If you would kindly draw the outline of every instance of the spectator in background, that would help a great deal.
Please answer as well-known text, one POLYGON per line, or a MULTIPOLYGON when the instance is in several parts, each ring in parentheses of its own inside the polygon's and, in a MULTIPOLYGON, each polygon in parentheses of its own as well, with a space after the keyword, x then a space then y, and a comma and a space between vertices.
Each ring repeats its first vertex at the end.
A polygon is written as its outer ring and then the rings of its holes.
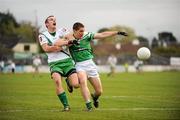
POLYGON ((114 74, 116 69, 117 59, 115 55, 111 54, 108 58, 108 61, 107 61, 110 67, 110 73, 108 73, 108 76, 110 76, 114 74))
POLYGON ((15 68, 16 66, 14 62, 10 60, 9 63, 10 63, 9 66, 10 69, 13 74, 15 73, 15 68))
POLYGON ((39 73, 39 68, 42 63, 40 57, 39 56, 35 56, 33 60, 33 66, 35 69, 35 73, 39 73))
POLYGON ((124 65, 125 71, 126 72, 128 72, 129 65, 127 61, 124 65))
POLYGON ((1 60, 0 63, 0 73, 3 73, 5 64, 3 60, 1 60))
POLYGON ((134 66, 135 68, 137 73, 140 73, 142 71, 143 61, 139 60, 137 60, 134 62, 134 66))

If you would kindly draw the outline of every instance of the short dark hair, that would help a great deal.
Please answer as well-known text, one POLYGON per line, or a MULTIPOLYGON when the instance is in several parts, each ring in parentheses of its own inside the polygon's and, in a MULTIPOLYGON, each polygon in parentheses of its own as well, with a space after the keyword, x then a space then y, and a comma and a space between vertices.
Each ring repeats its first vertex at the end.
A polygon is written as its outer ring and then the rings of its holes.
POLYGON ((54 17, 54 15, 52 15, 48 16, 45 20, 45 24, 48 23, 48 19, 51 17, 54 17))
POLYGON ((73 29, 74 30, 78 30, 83 27, 84 29, 84 25, 82 23, 78 22, 76 22, 75 24, 74 22, 73 29))

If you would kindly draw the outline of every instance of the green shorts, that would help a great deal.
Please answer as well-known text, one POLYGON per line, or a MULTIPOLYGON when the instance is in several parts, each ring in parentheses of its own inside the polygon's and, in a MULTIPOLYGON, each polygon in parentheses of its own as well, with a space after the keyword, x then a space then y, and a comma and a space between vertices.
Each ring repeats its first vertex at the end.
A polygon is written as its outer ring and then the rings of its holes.
POLYGON ((66 58, 68 59, 65 59, 54 62, 49 63, 50 69, 51 74, 55 72, 60 74, 61 76, 66 77, 70 76, 71 74, 76 73, 76 70, 74 66, 73 60, 70 58, 66 58))

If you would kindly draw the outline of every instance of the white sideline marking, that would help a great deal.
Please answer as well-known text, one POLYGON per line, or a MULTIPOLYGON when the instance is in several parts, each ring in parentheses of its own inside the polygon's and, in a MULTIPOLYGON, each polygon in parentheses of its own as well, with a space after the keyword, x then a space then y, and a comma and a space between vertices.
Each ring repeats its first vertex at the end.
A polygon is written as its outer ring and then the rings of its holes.
MULTIPOLYGON (((96 110, 99 111, 180 111, 180 108, 97 108, 99 109, 94 109, 96 112, 96 110)), ((0 110, 1 114, 3 112, 7 113, 12 112, 34 112, 38 111, 43 112, 59 112, 62 110, 56 109, 50 109, 52 110, 44 109, 45 110, 41 109, 42 110, 34 109, 23 109, 25 110, 21 109, 18 109, 14 110, 0 110)), ((79 109, 78 111, 84 111, 80 109, 79 109)), ((77 109, 74 110, 75 111, 77 111, 77 109)), ((73 112, 73 108, 72 110, 73 112)))
POLYGON ((150 110, 155 111, 179 111, 180 109, 180 108, 109 108, 105 109, 107 108, 104 108, 100 109, 96 109, 98 110, 102 111, 100 110, 105 111, 146 111, 150 110))
MULTIPOLYGON (((144 96, 146 95, 142 96, 144 95, 141 95, 137 96, 102 96, 102 98, 163 98, 167 96, 144 96)), ((180 96, 170 96, 172 97, 167 97, 170 98, 180 98, 180 96)))
MULTIPOLYGON (((162 99, 166 97, 168 96, 147 96, 149 95, 145 96, 147 95, 142 96, 144 95, 134 96, 103 96, 102 94, 101 98, 109 99, 110 98, 162 98, 162 99)), ((170 98, 180 98, 180 96, 169 96, 171 97, 167 97, 170 98)), ((74 98, 78 98, 82 96, 73 96, 74 98)))

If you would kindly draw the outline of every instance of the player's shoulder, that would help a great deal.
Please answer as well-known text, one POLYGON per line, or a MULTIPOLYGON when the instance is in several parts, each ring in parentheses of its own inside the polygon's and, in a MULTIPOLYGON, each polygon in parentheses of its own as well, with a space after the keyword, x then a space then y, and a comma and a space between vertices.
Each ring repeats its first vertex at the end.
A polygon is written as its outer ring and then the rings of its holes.
POLYGON ((83 37, 87 37, 86 36, 90 35, 90 32, 85 31, 83 35, 83 37))
POLYGON ((47 42, 47 37, 46 36, 48 35, 48 31, 43 31, 41 32, 40 32, 38 36, 39 40, 40 43, 44 43, 47 42))
POLYGON ((89 32, 85 31, 83 36, 84 38, 89 37, 90 37, 95 34, 93 32, 89 32))
POLYGON ((43 36, 47 34, 49 32, 47 31, 43 31, 39 33, 39 36, 43 36))

